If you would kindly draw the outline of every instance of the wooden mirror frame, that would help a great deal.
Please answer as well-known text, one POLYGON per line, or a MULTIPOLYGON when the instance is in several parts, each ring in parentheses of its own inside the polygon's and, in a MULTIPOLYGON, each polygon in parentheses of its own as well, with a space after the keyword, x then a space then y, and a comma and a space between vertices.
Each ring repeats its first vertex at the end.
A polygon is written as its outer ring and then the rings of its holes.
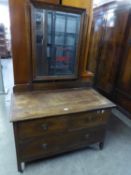
POLYGON ((86 10, 84 9, 75 8, 66 6, 56 5, 52 5, 41 2, 34 2, 32 3, 31 4, 31 31, 32 49, 32 64, 33 70, 32 68, 33 81, 44 81, 61 80, 78 79, 80 74, 80 64, 81 58, 80 60, 81 54, 81 50, 82 44, 83 38, 82 40, 83 35, 84 25, 84 19, 86 14, 86 10), (80 15, 80 28, 79 33, 78 42, 76 50, 76 60, 74 73, 70 75, 53 75, 49 76, 43 75, 41 76, 37 75, 36 66, 36 58, 37 60, 36 53, 36 49, 35 28, 34 11, 35 8, 50 10, 54 10, 64 12, 78 14, 80 15))

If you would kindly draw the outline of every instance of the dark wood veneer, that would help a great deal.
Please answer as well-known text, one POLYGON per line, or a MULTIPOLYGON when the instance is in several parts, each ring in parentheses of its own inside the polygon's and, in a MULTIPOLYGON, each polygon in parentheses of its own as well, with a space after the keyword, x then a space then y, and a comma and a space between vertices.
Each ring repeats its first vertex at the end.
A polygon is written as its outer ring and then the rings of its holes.
POLYGON ((129 112, 128 116, 131 120, 131 62, 131 46, 130 42, 131 38, 131 4, 123 1, 124 2, 112 2, 94 9, 94 17, 92 27, 90 46, 89 57, 89 64, 88 68, 95 74, 94 83, 95 88, 104 95, 109 98, 115 102, 120 106, 129 112))
POLYGON ((87 8, 89 0, 76 0, 73 6, 73 1, 69 1, 61 0, 63 1, 55 0, 10 0, 11 27, 12 37, 13 62, 14 66, 14 74, 15 80, 14 93, 12 96, 12 116, 11 120, 13 124, 14 130, 17 160, 18 171, 23 172, 22 163, 25 163, 42 158, 50 157, 55 155, 74 150, 84 148, 91 144, 98 143, 101 150, 104 145, 104 140, 109 116, 112 108, 117 107, 112 102, 102 96, 92 88, 89 88, 88 76, 85 69, 86 66, 88 38, 87 37, 89 33, 88 24, 88 14, 84 9, 78 8, 73 8, 78 6, 87 8), (33 55, 33 41, 31 36, 32 32, 31 19, 31 8, 32 4, 47 8, 63 10, 63 9, 68 12, 76 12, 81 15, 81 25, 80 23, 81 33, 80 42, 78 48, 78 54, 79 60, 75 68, 78 67, 78 74, 77 79, 66 79, 54 80, 58 78, 56 77, 52 81, 50 78, 46 79, 41 79, 40 77, 36 80, 33 75, 33 63, 32 59, 33 55), (69 5, 70 7, 66 6, 62 6, 62 4, 69 5))
POLYGON ((24 162, 24 163, 41 158, 51 157, 51 156, 70 151, 82 148, 94 143, 99 143, 100 149, 103 147, 106 128, 111 111, 111 109, 116 106, 111 102, 92 89, 83 88, 75 89, 47 91, 43 92, 41 91, 37 91, 21 93, 14 94, 12 98, 12 120, 14 128, 18 166, 18 170, 22 173, 22 168, 21 163, 24 162), (88 98, 85 97, 88 96, 88 98))

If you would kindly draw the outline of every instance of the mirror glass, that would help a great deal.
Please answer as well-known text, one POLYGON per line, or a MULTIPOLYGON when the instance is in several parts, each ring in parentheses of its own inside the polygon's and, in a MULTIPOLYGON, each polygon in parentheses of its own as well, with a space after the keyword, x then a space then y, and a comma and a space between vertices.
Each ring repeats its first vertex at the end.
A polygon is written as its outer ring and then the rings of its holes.
POLYGON ((77 51, 79 39, 80 29, 80 23, 81 15, 72 13, 53 10, 50 10, 38 8, 35 7, 33 11, 34 20, 33 23, 34 30, 35 52, 36 72, 36 76, 58 76, 56 77, 75 75, 77 70, 76 71, 77 65, 77 51))

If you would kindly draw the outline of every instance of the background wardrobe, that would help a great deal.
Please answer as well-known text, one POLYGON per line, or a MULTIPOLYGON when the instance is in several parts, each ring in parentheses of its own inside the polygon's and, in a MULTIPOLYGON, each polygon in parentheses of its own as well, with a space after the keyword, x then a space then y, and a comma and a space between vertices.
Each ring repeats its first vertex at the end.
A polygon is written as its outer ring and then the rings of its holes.
POLYGON ((117 103, 121 109, 125 112, 130 119, 131 117, 131 61, 131 4, 127 2, 126 4, 122 2, 120 3, 114 1, 114 2, 103 5, 94 9, 94 14, 91 34, 90 47, 89 51, 88 68, 91 72, 95 73, 94 83, 96 88, 102 93, 109 98, 117 103))

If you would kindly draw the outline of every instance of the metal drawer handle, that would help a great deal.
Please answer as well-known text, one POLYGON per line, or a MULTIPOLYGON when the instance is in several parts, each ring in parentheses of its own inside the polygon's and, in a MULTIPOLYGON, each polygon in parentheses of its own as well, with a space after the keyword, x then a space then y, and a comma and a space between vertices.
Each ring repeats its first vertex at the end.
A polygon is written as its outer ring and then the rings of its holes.
POLYGON ((103 114, 105 111, 106 110, 102 110, 101 113, 103 114))
POLYGON ((99 110, 98 109, 97 114, 103 113, 101 114, 105 113, 105 110, 99 110))
POLYGON ((41 125, 43 130, 48 130, 48 125, 47 124, 43 124, 41 125))
POLYGON ((90 135, 88 133, 87 135, 86 133, 85 138, 88 139, 90 135))
POLYGON ((42 143, 42 148, 45 149, 47 149, 47 145, 48 146, 45 142, 43 145, 42 143))

